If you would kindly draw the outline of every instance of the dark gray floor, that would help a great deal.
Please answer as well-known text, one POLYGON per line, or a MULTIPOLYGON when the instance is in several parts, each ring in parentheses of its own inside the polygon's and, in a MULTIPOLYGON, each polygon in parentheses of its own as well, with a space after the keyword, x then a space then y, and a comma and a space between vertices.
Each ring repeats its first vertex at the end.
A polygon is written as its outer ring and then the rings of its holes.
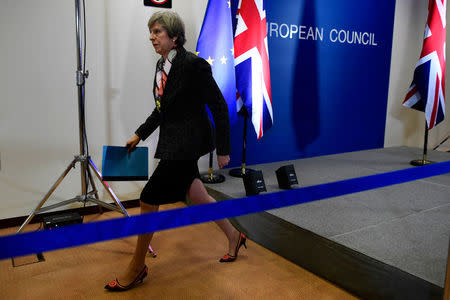
MULTIPOLYGON (((444 286, 450 231, 450 174, 444 175, 359 193, 268 211, 271 214, 312 232, 416 276, 441 287, 444 286)), ((268 192, 279 191, 275 170, 283 165, 294 164, 299 182, 298 187, 302 187, 398 170, 413 167, 408 163, 414 159, 422 159, 422 150, 418 148, 400 147, 362 151, 251 166, 247 167, 263 171, 265 181, 268 192)), ((228 170, 216 171, 226 176, 227 180, 220 185, 209 185, 210 188, 233 198, 245 197, 245 192, 242 179, 228 176, 228 170)), ((450 160, 450 152, 429 151, 428 159, 438 162, 450 160)))

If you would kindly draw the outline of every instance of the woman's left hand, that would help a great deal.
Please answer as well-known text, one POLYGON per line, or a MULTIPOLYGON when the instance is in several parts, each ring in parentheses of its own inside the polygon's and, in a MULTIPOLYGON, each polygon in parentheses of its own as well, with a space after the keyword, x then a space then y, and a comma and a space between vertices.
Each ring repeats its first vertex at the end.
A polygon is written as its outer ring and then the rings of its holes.
POLYGON ((222 156, 224 155, 217 155, 218 164, 219 168, 222 168, 229 164, 230 159, 230 156, 228 155, 222 156))

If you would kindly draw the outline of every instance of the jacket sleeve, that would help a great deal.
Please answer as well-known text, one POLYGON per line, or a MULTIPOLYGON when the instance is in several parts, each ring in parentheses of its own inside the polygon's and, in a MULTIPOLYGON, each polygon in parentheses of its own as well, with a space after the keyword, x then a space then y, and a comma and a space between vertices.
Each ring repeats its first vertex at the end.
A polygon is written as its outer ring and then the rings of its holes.
POLYGON ((146 120, 143 124, 141 124, 137 130, 134 132, 138 135, 141 140, 144 140, 148 138, 156 129, 160 124, 160 112, 155 108, 152 113, 146 120))
POLYGON ((196 77, 199 85, 198 91, 200 92, 201 101, 207 105, 211 112, 214 120, 216 133, 216 151, 218 155, 229 155, 231 151, 230 140, 230 129, 228 107, 224 98, 212 75, 211 67, 204 59, 198 58, 195 62, 196 77))

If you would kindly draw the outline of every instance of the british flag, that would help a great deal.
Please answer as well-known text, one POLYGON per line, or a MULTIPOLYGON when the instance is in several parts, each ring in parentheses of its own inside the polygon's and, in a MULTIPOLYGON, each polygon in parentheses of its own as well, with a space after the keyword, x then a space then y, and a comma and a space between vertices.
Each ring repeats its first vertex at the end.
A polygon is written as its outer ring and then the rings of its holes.
POLYGON ((446 0, 429 0, 428 15, 424 38, 423 47, 420 57, 415 69, 413 81, 402 105, 424 112, 427 121, 428 129, 431 129, 445 118, 445 65, 446 31, 446 0))
MULTIPOLYGON (((251 118, 258 140, 262 137, 265 131, 269 129, 273 123, 273 117, 271 91, 268 47, 267 42, 267 36, 266 15, 263 5, 263 0, 240 0, 237 12, 237 22, 234 42, 235 60, 236 86, 242 102, 251 118)), ((238 111, 242 107, 238 103, 238 111)))

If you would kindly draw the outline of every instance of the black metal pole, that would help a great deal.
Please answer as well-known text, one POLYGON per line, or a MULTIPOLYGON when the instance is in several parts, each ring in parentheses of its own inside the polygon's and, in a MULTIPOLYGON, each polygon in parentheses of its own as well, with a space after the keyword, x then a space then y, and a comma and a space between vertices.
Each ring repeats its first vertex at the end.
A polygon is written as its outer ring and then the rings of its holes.
MULTIPOLYGON (((81 19, 81 9, 80 0, 75 0, 76 28, 76 35, 77 57, 77 64, 76 79, 78 90, 78 102, 79 124, 80 157, 84 157, 86 154, 86 142, 84 134, 85 130, 85 111, 84 106, 85 100, 84 96, 85 92, 85 77, 86 75, 83 71, 82 43, 81 28, 82 24, 81 19)), ((87 166, 87 160, 80 160, 81 168, 81 194, 85 197, 87 194, 87 178, 86 174, 87 166)))
POLYGON ((427 124, 425 124, 425 129, 424 142, 423 157, 423 161, 426 161, 427 154, 428 142, 428 134, 429 130, 427 124))
POLYGON ((210 152, 209 155, 209 174, 212 174, 213 162, 213 152, 210 152))
POLYGON ((245 117, 244 121, 243 136, 243 143, 242 160, 242 166, 241 164, 242 169, 242 173, 245 174, 245 170, 246 154, 246 146, 247 128, 248 118, 248 114, 246 114, 245 117))
POLYGON ((243 142, 242 159, 241 168, 237 168, 229 170, 229 175, 233 177, 242 177, 247 173, 253 172, 255 170, 246 168, 246 145, 247 129, 248 117, 248 113, 246 113, 244 118, 243 137, 243 142))
POLYGON ((435 150, 436 150, 441 146, 448 140, 450 139, 450 135, 448 135, 445 139, 432 149, 435 150))

